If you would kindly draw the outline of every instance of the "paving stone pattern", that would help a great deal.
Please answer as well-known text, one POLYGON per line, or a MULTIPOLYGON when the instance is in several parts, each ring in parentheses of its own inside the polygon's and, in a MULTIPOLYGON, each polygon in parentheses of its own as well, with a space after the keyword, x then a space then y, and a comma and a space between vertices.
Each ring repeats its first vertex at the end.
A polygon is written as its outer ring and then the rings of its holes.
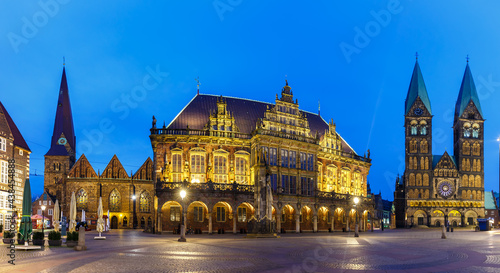
POLYGON ((390 230, 361 233, 359 238, 355 238, 352 233, 284 234, 278 239, 245 239, 243 235, 189 235, 185 243, 176 241, 178 236, 146 234, 138 230, 115 230, 105 234, 108 240, 94 241, 95 232, 86 233, 87 251, 78 252, 66 247, 47 247, 42 251, 17 251, 14 267, 7 263, 7 245, 0 246, 0 272, 202 272, 416 272, 500 272, 500 231, 478 232, 467 230, 460 230, 448 234, 448 239, 441 239, 441 230, 435 229, 424 230, 390 230))

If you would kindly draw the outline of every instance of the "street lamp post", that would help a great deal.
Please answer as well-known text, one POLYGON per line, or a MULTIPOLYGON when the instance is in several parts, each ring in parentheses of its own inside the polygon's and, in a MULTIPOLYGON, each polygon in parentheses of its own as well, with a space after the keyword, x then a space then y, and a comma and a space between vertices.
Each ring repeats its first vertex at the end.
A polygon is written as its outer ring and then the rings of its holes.
POLYGON ((44 229, 44 213, 46 206, 44 205, 41 206, 42 212, 42 232, 44 235, 45 238, 44 229))
POLYGON ((186 242, 185 231, 186 233, 186 218, 185 211, 186 211, 184 198, 186 197, 186 191, 181 189, 180 194, 182 201, 182 207, 181 226, 181 237, 177 240, 180 242, 186 242))
POLYGON ((355 235, 353 236, 358 237, 359 237, 358 222, 358 218, 357 205, 359 202, 359 198, 357 197, 355 197, 353 201, 354 201, 355 215, 356 219, 355 220, 355 235))
POLYGON ((137 222, 136 205, 136 198, 135 185, 133 185, 133 193, 132 197, 133 203, 133 229, 136 229, 137 227, 137 222))

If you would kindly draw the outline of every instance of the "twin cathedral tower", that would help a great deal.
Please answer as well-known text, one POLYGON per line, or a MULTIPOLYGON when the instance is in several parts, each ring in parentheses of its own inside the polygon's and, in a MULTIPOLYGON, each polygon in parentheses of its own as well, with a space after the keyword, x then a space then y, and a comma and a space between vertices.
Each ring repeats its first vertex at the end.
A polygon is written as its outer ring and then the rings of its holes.
POLYGON ((474 225, 478 217, 484 217, 484 119, 480 103, 470 68, 467 63, 455 107, 453 127, 453 155, 445 151, 443 155, 432 155, 432 114, 431 105, 418 61, 415 64, 405 103, 405 172, 401 179, 397 178, 395 194, 396 222, 397 227, 422 225, 433 226, 439 226, 445 224, 456 226, 474 225))

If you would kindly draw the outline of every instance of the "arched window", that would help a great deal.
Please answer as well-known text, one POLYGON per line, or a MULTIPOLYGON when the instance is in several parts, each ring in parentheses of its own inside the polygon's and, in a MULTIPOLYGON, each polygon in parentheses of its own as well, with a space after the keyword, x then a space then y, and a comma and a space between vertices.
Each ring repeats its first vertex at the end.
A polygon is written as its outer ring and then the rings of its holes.
POLYGON ((411 128, 411 135, 417 135, 417 126, 416 125, 412 125, 411 128))
POLYGON ((109 202, 109 210, 112 212, 120 212, 121 210, 121 200, 119 192, 115 189, 110 193, 109 202))
POLYGON ((333 165, 331 165, 327 167, 327 184, 328 184, 326 189, 322 189, 325 191, 331 192, 332 191, 339 191, 339 189, 337 189, 337 183, 338 185, 337 178, 337 167, 333 165))
POLYGON ((145 221, 144 217, 141 217, 140 224, 141 228, 145 228, 145 221))
POLYGON ((471 124, 467 122, 464 124, 463 131, 464 137, 469 138, 471 135, 471 124))
POLYGON ((427 135, 427 125, 426 121, 422 120, 420 123, 420 135, 427 135))
POLYGON ((88 197, 86 192, 84 189, 80 189, 77 193, 76 197, 77 209, 78 210, 87 210, 88 206, 88 197))
POLYGON ((140 202, 139 208, 140 212, 146 212, 146 213, 150 212, 150 197, 148 193, 146 192, 142 192, 139 199, 139 204, 140 202))

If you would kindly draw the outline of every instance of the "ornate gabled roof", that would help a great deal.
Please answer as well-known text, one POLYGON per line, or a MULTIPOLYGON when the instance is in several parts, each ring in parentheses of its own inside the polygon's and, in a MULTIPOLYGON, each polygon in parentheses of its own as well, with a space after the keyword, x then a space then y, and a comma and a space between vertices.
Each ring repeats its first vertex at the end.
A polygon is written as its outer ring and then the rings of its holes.
POLYGON ((7 125, 14 140, 13 141, 14 145, 21 148, 31 152, 31 151, 28 146, 22 135, 14 122, 5 108, 1 102, 0 103, 0 119, 4 119, 4 121, 7 125))
POLYGON ((62 149, 57 148, 57 146, 64 146, 64 144, 57 143, 61 136, 64 136, 72 150, 75 151, 75 137, 72 114, 69 96, 67 81, 66 76, 65 69, 63 66, 63 70, 58 99, 53 133, 51 141, 51 147, 46 155, 68 155, 68 152, 64 153, 62 149))
MULTIPOLYGON (((191 100, 171 122, 166 129, 186 129, 186 128, 202 130, 209 120, 210 113, 217 109, 217 101, 221 96, 212 95, 198 94, 191 100)), ((260 119, 264 118, 264 114, 268 108, 271 108, 275 104, 246 99, 230 97, 224 97, 227 104, 227 111, 231 112, 240 133, 249 134, 256 128, 256 124, 260 119)), ((326 123, 320 115, 300 110, 300 112, 306 117, 309 123, 311 136, 315 136, 316 132, 321 137, 329 127, 327 121, 326 123)), ((343 151, 356 154, 354 151, 341 136, 343 151)))
POLYGON ((450 156, 446 150, 443 155, 433 155, 433 169, 437 168, 435 167, 442 168, 450 168, 457 169, 457 165, 454 156, 450 156), (449 159, 453 165, 451 167, 450 165, 445 163, 446 159, 449 159))
POLYGON ((148 157, 148 158, 139 169, 133 176, 133 179, 142 180, 152 180, 153 168, 153 163, 150 157, 148 157))
POLYGON ((483 118, 483 116, 480 103, 475 85, 470 68, 468 63, 467 63, 459 93, 458 98, 456 103, 455 114, 457 117, 461 117, 464 111, 471 101, 472 101, 475 106, 480 114, 481 118, 483 118))
POLYGON ((416 61, 413 72, 410 84, 405 102, 405 115, 409 114, 410 109, 415 102, 419 96, 422 102, 429 112, 432 115, 430 102, 423 77, 420 69, 418 61, 416 61))
POLYGON ((101 175, 101 178, 121 178, 125 179, 129 177, 127 173, 119 160, 115 154, 110 161, 105 169, 101 175))
POLYGON ((69 172, 68 176, 70 177, 83 178, 97 178, 97 175, 95 171, 83 153, 82 155, 78 160, 73 166, 69 172))

